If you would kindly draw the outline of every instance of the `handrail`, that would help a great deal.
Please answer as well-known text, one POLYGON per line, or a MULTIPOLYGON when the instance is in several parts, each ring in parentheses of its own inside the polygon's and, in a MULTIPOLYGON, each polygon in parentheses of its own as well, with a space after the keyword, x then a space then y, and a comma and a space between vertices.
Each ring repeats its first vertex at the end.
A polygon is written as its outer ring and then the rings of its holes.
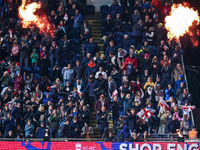
MULTIPOLYGON (((153 137, 143 138, 139 137, 139 141, 158 142, 162 142, 161 141, 163 142, 176 141, 178 140, 177 134, 158 134, 157 137, 151 138, 153 137), (162 136, 168 136, 166 137, 160 137, 162 136)), ((74 142, 78 141, 85 142, 105 142, 102 139, 98 138, 89 138, 91 139, 83 138, 50 138, 50 142, 69 142, 67 141, 74 142)), ((20 142, 24 141, 29 142, 27 141, 34 142, 47 142, 49 141, 44 141, 43 138, 19 138, 21 139, 13 138, 0 138, 0 142, 3 141, 16 141, 20 142)), ((189 137, 184 139, 188 141, 186 142, 190 142, 190 141, 189 137)), ((130 140, 128 139, 123 140, 126 142, 127 142, 130 140)), ((200 139, 195 139, 193 140, 200 141, 200 139)), ((191 141, 191 142, 195 142, 193 141, 191 141)), ((155 133, 154 135, 156 135, 155 133)))

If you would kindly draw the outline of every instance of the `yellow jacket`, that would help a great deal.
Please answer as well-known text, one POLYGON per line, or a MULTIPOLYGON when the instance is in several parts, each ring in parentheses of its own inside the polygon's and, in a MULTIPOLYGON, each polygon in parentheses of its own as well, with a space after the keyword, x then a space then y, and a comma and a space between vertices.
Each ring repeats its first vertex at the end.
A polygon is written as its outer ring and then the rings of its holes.
POLYGON ((146 82, 143 88, 146 90, 148 85, 149 86, 152 88, 154 88, 155 84, 154 82, 146 82))

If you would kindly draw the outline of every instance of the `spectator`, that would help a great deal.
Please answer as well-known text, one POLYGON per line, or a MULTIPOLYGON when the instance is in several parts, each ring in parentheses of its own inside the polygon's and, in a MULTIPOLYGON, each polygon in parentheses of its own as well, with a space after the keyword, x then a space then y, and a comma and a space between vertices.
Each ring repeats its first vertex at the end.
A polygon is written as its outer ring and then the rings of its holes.
POLYGON ((58 46, 58 44, 57 46, 55 40, 54 42, 53 40, 52 45, 50 49, 50 57, 51 63, 51 67, 52 69, 54 65, 57 64, 58 66, 59 62, 59 59, 60 55, 59 57, 60 50, 58 46))
POLYGON ((113 132, 110 132, 109 135, 110 136, 106 138, 105 141, 106 142, 115 142, 116 140, 116 139, 113 134, 113 132))
POLYGON ((4 139, 8 134, 9 132, 13 130, 13 129, 16 125, 16 121, 15 123, 14 119, 10 113, 10 112, 6 115, 8 116, 4 116, 3 121, 3 125, 5 126, 4 135, 4 139))
POLYGON ((74 22, 73 25, 73 37, 77 39, 81 38, 80 37, 80 33, 79 35, 81 24, 83 22, 83 18, 81 14, 80 15, 79 10, 75 10, 75 15, 73 17, 74 22))
POLYGON ((10 77, 8 72, 6 70, 3 74, 3 75, 0 79, 1 86, 2 88, 6 87, 10 85, 12 81, 11 82, 11 77, 10 77))
POLYGON ((168 98, 171 97, 175 98, 175 93, 174 89, 173 89, 171 84, 168 84, 168 88, 166 89, 165 90, 165 101, 170 99, 168 98))
POLYGON ((49 124, 50 122, 50 137, 52 138, 56 138, 57 136, 57 130, 59 125, 60 117, 57 113, 57 111, 58 110, 54 109, 52 114, 51 114, 50 118, 49 122, 50 120, 49 124))
POLYGON ((40 65, 39 74, 41 77, 42 81, 46 81, 48 78, 48 67, 50 67, 50 63, 49 58, 48 60, 46 53, 40 61, 40 63, 39 67, 40 65))
POLYGON ((73 85, 74 75, 74 69, 73 69, 71 64, 67 64, 69 65, 67 67, 63 67, 62 74, 63 74, 63 78, 64 86, 66 86, 66 82, 68 82, 72 85, 73 85))
POLYGON ((141 20, 141 18, 140 14, 138 10, 134 10, 134 14, 132 16, 132 24, 135 25, 133 24, 138 23, 139 20, 141 20))
POLYGON ((174 67, 173 74, 174 79, 176 82, 181 74, 183 75, 184 73, 184 71, 182 67, 181 68, 181 64, 177 64, 177 66, 175 69, 174 67))
POLYGON ((110 6, 109 13, 113 19, 115 18, 117 14, 121 14, 121 11, 122 9, 119 5, 117 1, 118 0, 113 0, 113 4, 110 6))
POLYGON ((107 47, 105 51, 105 55, 106 59, 109 59, 111 57, 109 55, 111 51, 115 53, 116 52, 116 48, 113 41, 111 41, 109 42, 110 46, 107 47))
POLYGON ((130 134, 135 130, 137 129, 136 120, 135 110, 133 109, 131 109, 129 114, 129 112, 127 112, 129 122, 128 125, 130 134))
POLYGON ((171 133, 176 133, 176 130, 180 128, 180 122, 177 120, 175 114, 174 116, 173 114, 172 119, 173 120, 169 119, 166 125, 166 132, 171 133))
POLYGON ((74 138, 78 138, 79 136, 80 128, 78 122, 77 123, 77 119, 76 116, 73 120, 73 121, 70 125, 70 132, 72 137, 74 138))
POLYGON ((165 105, 162 110, 161 109, 158 115, 158 116, 160 119, 160 123, 159 127, 158 134, 164 134, 165 132, 165 126, 168 120, 170 113, 167 107, 165 105))
POLYGON ((108 130, 108 123, 107 118, 109 118, 109 116, 107 112, 106 113, 106 108, 104 107, 103 106, 98 115, 98 120, 100 131, 101 137, 103 133, 106 132, 107 134, 108 130))
POLYGON ((182 106, 183 104, 184 106, 185 102, 191 103, 193 101, 192 96, 193 95, 189 94, 187 89, 185 87, 183 90, 183 93, 180 101, 182 106))
POLYGON ((117 14, 116 17, 113 22, 114 26, 115 33, 116 32, 118 32, 116 31, 121 32, 122 23, 123 23, 122 19, 120 18, 120 14, 117 14))
POLYGON ((179 75, 179 79, 175 82, 175 89, 177 92, 178 87, 179 89, 182 82, 183 83, 185 84, 184 76, 183 75, 179 75))
POLYGON ((98 51, 99 53, 99 48, 97 44, 93 42, 93 38, 91 38, 90 37, 89 42, 86 47, 87 53, 90 53, 93 58, 94 56, 98 51))
POLYGON ((97 65, 94 63, 94 59, 92 57, 90 61, 91 62, 89 62, 85 71, 85 77, 88 78, 91 74, 94 75, 97 69, 97 65))
POLYGON ((88 125, 88 123, 83 124, 86 125, 82 128, 82 132, 81 135, 86 138, 92 138, 92 136, 94 133, 93 128, 92 127, 88 125))
POLYGON ((43 138, 46 132, 45 123, 46 122, 41 122, 40 126, 37 130, 36 133, 36 137, 39 138, 43 138))
POLYGON ((75 75, 76 81, 78 79, 82 79, 84 75, 84 67, 81 65, 79 60, 76 61, 76 66, 74 68, 75 75))
POLYGON ((20 65, 23 66, 24 66, 23 62, 24 62, 26 67, 28 67, 29 61, 29 56, 30 54, 29 53, 30 49, 27 43, 25 42, 28 42, 24 39, 22 39, 22 44, 19 48, 20 54, 20 65))
POLYGON ((89 23, 88 24, 88 20, 84 20, 84 22, 81 26, 80 34, 83 35, 86 31, 86 29, 88 29, 88 33, 91 34, 91 27, 89 23))
POLYGON ((151 7, 156 6, 154 7, 158 8, 160 11, 162 6, 162 1, 160 0, 153 0, 151 3, 151 7))
POLYGON ((34 130, 35 130, 34 126, 31 121, 32 120, 28 120, 28 121, 25 127, 25 137, 31 137, 30 134, 33 134, 34 130))
POLYGON ((183 93, 184 87, 185 89, 185 84, 184 83, 180 83, 180 87, 176 90, 176 98, 179 106, 181 102, 180 101, 183 93))
POLYGON ((21 90, 22 90, 23 83, 23 79, 20 73, 20 71, 17 71, 16 74, 14 81, 14 89, 21 90))

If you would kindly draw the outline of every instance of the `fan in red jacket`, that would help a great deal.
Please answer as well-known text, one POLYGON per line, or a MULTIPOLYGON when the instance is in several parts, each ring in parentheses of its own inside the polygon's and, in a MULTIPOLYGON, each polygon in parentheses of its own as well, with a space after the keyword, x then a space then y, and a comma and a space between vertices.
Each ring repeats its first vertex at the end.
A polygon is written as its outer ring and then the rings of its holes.
POLYGON ((134 57, 134 53, 132 52, 131 51, 129 57, 126 58, 124 64, 126 66, 126 70, 128 68, 128 64, 132 64, 135 70, 138 68, 138 62, 136 58, 134 57))

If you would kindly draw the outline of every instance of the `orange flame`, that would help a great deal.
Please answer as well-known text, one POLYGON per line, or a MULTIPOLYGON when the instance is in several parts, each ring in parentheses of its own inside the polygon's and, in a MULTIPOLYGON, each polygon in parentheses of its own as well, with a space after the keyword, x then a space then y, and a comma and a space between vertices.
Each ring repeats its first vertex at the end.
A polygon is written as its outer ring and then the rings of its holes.
POLYGON ((200 18, 197 10, 196 12, 193 8, 189 8, 189 4, 184 2, 183 4, 174 4, 172 5, 170 15, 165 18, 165 27, 168 31, 167 37, 171 40, 174 38, 177 40, 179 40, 179 38, 187 33, 188 33, 191 35, 190 27, 195 26, 193 25, 198 25, 200 22, 200 18))
POLYGON ((31 26, 32 25, 34 25, 38 27, 40 31, 40 33, 48 33, 52 35, 53 35, 52 28, 52 27, 48 20, 46 15, 40 16, 39 16, 35 14, 36 10, 40 9, 41 7, 41 3, 38 3, 34 2, 30 4, 27 4, 26 6, 26 0, 22 0, 22 4, 19 8, 19 17, 21 20, 22 26, 23 28, 27 28, 31 26))

